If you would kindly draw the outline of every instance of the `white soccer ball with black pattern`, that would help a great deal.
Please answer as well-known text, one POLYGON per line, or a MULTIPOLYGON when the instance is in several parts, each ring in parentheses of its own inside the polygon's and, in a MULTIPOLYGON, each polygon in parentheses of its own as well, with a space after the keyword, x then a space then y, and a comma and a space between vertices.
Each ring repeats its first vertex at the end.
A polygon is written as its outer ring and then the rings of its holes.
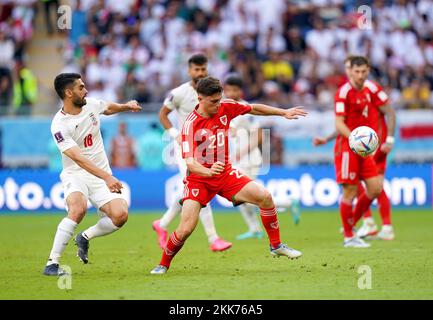
POLYGON ((361 126, 354 129, 351 133, 349 137, 349 144, 352 151, 360 156, 365 157, 375 152, 379 144, 379 140, 377 135, 375 131, 371 128, 367 126, 361 126))

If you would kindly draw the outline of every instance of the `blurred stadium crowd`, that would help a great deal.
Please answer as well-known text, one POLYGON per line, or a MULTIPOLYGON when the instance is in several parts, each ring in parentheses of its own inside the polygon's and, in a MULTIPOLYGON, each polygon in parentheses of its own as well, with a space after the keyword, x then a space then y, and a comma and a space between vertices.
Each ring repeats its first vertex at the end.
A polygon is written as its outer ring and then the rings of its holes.
MULTIPOLYGON (((64 46, 64 71, 75 71, 83 74, 91 94, 108 100, 122 100, 135 99, 142 103, 161 102, 168 90, 187 80, 186 61, 191 54, 204 51, 208 56, 210 73, 222 79, 230 72, 239 72, 245 80, 245 99, 251 101, 259 100, 283 106, 299 103, 321 109, 332 109, 333 93, 345 79, 342 61, 349 54, 363 54, 371 58, 372 75, 389 92, 393 106, 397 108, 431 108, 433 104, 431 89, 433 85, 433 2, 429 0, 410 1, 302 0, 190 0, 178 1, 156 0, 73 0, 72 25, 64 46), (357 12, 360 4, 370 6, 372 20, 368 22, 369 12, 357 12)), ((17 93, 14 89, 17 68, 21 68, 26 44, 32 37, 32 21, 35 14, 35 0, 20 0, 4 5, 0 18, 0 106, 17 103, 17 93)), ((37 94, 31 92, 29 100, 37 94)), ((26 88, 27 92, 38 88, 26 88)))
MULTIPOLYGON (((433 0, 408 1, 364 0, 125 0, 75 0, 69 1, 39 0, 45 4, 37 6, 38 0, 2 0, 0 10, 0 114, 31 114, 31 109, 40 94, 36 77, 26 65, 28 58, 25 47, 32 41, 36 14, 46 14, 52 5, 55 11, 60 4, 70 4, 72 8, 71 28, 63 33, 62 57, 64 68, 58 72, 78 72, 83 75, 91 96, 111 101, 137 100, 149 115, 155 116, 169 90, 188 80, 186 60, 194 53, 203 52, 209 57, 209 73, 221 79, 234 71, 244 78, 245 99, 250 102, 259 101, 278 106, 304 105, 314 112, 305 130, 294 125, 290 132, 295 141, 280 135, 273 143, 273 163, 288 163, 284 159, 300 153, 294 146, 302 134, 306 140, 299 147, 305 151, 305 159, 311 159, 311 134, 324 133, 332 126, 333 97, 336 90, 345 80, 343 61, 348 54, 367 55, 372 63, 371 77, 379 82, 389 94, 392 107, 411 110, 432 109, 433 102, 433 0), (318 127, 317 123, 328 119, 327 127, 318 127), (329 113, 325 116, 321 115, 322 110, 329 113), (285 157, 288 149, 291 154, 285 157)), ((46 17, 47 34, 52 34, 54 28, 46 17)), ((420 153, 425 151, 425 144, 420 144, 420 153)), ((322 159, 326 149, 316 157, 322 159)), ((110 130, 114 133, 118 129, 114 126, 110 130)), ((424 118, 420 113, 415 119, 424 118)))

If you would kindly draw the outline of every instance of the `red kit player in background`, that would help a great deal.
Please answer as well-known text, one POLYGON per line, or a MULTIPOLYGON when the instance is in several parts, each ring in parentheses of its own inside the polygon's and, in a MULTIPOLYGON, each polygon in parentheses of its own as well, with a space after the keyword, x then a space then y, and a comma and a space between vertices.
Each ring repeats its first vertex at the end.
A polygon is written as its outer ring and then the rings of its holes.
POLYGON ((382 190, 382 180, 379 175, 373 156, 361 157, 350 150, 348 138, 352 130, 360 126, 368 126, 377 131, 378 127, 379 111, 376 105, 372 101, 370 89, 365 85, 369 72, 369 62, 365 57, 357 56, 351 60, 351 68, 349 81, 337 90, 335 97, 335 119, 336 129, 338 133, 334 149, 334 153, 336 176, 337 183, 342 184, 343 192, 340 204, 340 212, 343 224, 344 232, 344 246, 348 247, 363 248, 371 246, 353 233, 353 227, 363 214, 370 206, 373 200, 381 194, 382 190), (355 208, 352 208, 354 199, 357 195, 358 188, 358 184, 361 180, 365 182, 367 188, 366 192, 358 197, 358 201, 355 208))
POLYGON ((261 104, 247 104, 229 100, 221 101, 223 89, 219 80, 212 77, 205 77, 198 82, 197 89, 199 103, 195 109, 187 118, 182 129, 182 155, 187 164, 188 174, 184 181, 184 195, 182 200, 183 204, 180 224, 170 237, 163 252, 160 264, 151 271, 152 274, 165 274, 170 266, 171 261, 178 252, 197 225, 200 209, 208 204, 215 195, 219 195, 238 205, 245 202, 257 205, 260 209, 261 219, 270 241, 270 251, 273 256, 286 256, 292 259, 300 257, 302 253, 287 246, 280 241, 280 234, 276 209, 271 194, 262 186, 253 181, 231 166, 228 152, 229 148, 228 137, 231 119, 247 113, 266 116, 279 116, 289 119, 296 119, 300 116, 306 116, 306 112, 297 107, 286 110, 261 104))
MULTIPOLYGON (((375 160, 379 175, 383 184, 386 167, 387 156, 392 149, 394 144, 394 134, 396 123, 396 117, 394 109, 388 103, 388 96, 376 82, 367 79, 363 84, 370 90, 372 103, 379 109, 378 118, 372 120, 375 124, 380 142, 380 146, 374 155, 375 160)), ((383 189, 378 198, 378 203, 379 211, 382 221, 382 228, 379 233, 369 208, 363 215, 363 226, 357 231, 357 235, 362 238, 366 238, 377 234, 377 239, 388 240, 393 240, 395 236, 391 222, 391 203, 386 193, 383 189)), ((335 132, 325 137, 316 137, 313 141, 314 145, 321 145, 329 142, 337 137, 338 133, 335 132)), ((357 56, 348 56, 345 60, 345 72, 349 80, 351 77, 351 61, 357 56)), ((366 191, 361 183, 358 186, 358 197, 366 191)))

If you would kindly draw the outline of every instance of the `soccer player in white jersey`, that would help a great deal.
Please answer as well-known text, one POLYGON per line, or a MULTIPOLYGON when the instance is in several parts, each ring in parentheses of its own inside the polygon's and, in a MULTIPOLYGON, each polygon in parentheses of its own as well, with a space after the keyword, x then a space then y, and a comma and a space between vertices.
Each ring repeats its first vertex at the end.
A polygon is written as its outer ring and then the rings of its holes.
POLYGON ((138 112, 141 108, 136 101, 130 101, 124 105, 90 98, 85 99, 88 92, 79 74, 71 73, 62 73, 55 78, 54 85, 56 91, 62 101, 62 108, 57 112, 52 121, 51 128, 52 135, 62 155, 63 169, 60 176, 64 189, 65 200, 68 213, 58 226, 51 252, 43 274, 53 276, 65 273, 59 266, 60 258, 67 244, 72 237, 77 226, 82 221, 87 210, 88 199, 99 211, 101 218, 95 225, 76 235, 75 240, 78 249, 78 256, 83 263, 88 263, 88 256, 89 240, 115 232, 126 223, 128 216, 128 210, 127 203, 121 191, 123 187, 121 182, 113 176, 104 147, 100 129, 100 114, 109 115, 127 111, 138 112))
MULTIPOLYGON (((255 181, 263 163, 262 153, 259 147, 262 139, 262 130, 252 115, 245 115, 242 117, 238 117, 232 120, 230 124, 232 139, 233 153, 233 164, 250 178, 255 181)), ((262 238, 263 234, 260 222, 257 215, 257 207, 251 204, 246 203, 239 206, 239 209, 248 227, 248 231, 237 236, 236 239, 241 240, 252 238, 262 238)), ((240 76, 234 74, 229 76, 225 79, 224 88, 224 97, 243 102, 243 82, 240 76)), ((295 224, 299 223, 300 214, 299 199, 292 199, 284 202, 274 199, 275 204, 280 210, 284 208, 290 209, 295 224)))
MULTIPOLYGON (((174 110, 178 111, 179 127, 181 129, 186 118, 194 109, 199 104, 198 95, 196 91, 196 86, 199 80, 207 76, 207 58, 202 54, 195 54, 188 59, 188 72, 191 80, 172 90, 165 100, 159 114, 160 121, 162 125, 176 142, 175 144, 175 154, 180 174, 183 181, 187 173, 186 163, 182 158, 180 144, 180 135, 178 129, 175 128, 167 116, 174 110)), ((233 245, 219 237, 216 231, 211 207, 208 205, 200 211, 200 218, 206 233, 212 251, 223 251, 230 248, 233 245)), ((152 227, 157 234, 160 247, 164 249, 167 241, 167 229, 169 225, 181 211, 181 206, 179 202, 183 194, 179 194, 160 220, 153 221, 152 227)), ((183 185, 179 190, 183 191, 183 185)))

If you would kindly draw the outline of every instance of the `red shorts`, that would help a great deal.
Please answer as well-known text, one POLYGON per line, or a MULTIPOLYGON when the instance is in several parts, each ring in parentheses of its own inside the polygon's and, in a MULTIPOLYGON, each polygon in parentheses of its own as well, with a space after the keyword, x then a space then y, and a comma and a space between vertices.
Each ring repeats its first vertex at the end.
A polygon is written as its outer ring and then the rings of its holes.
POLYGON ((190 199, 199 202, 202 206, 206 206, 217 194, 225 198, 230 201, 235 205, 237 204, 234 197, 245 185, 252 181, 251 179, 236 169, 230 166, 229 168, 219 175, 209 178, 194 175, 187 176, 184 180, 184 194, 181 203, 188 199, 190 199))
POLYGON ((378 176, 378 170, 375 162, 373 156, 369 156, 364 158, 355 154, 352 150, 347 150, 336 154, 334 156, 336 175, 336 179, 337 183, 342 184, 358 184, 359 180, 364 180, 373 177, 378 176))
POLYGON ((380 145, 379 147, 375 154, 374 153, 374 158, 377 168, 379 174, 384 175, 385 173, 387 161, 387 155, 389 154, 383 153, 380 149, 380 145))

